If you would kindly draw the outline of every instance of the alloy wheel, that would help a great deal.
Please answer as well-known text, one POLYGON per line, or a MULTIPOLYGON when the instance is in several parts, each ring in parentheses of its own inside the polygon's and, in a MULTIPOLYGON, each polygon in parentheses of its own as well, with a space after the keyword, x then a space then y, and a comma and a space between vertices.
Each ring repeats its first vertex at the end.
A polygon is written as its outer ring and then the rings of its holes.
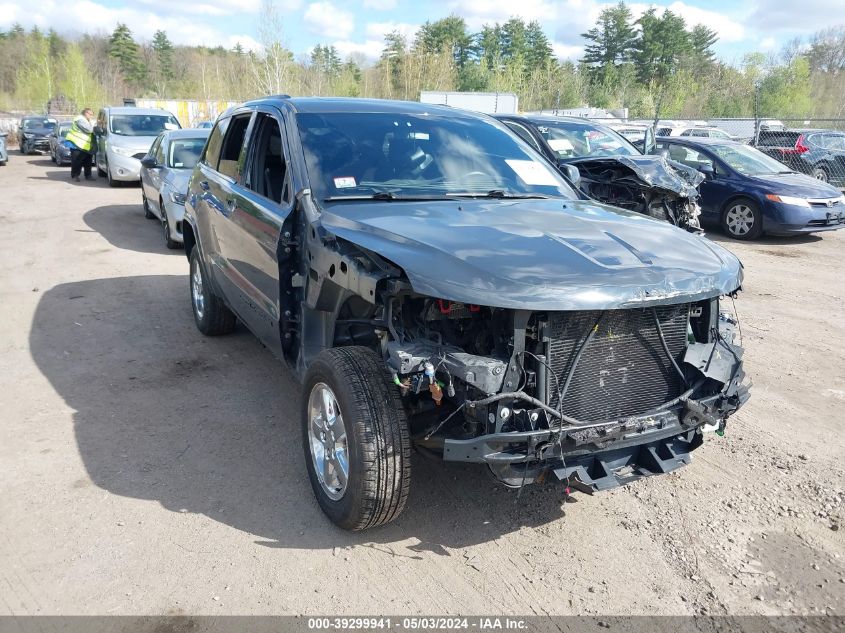
POLYGON ((739 237, 744 236, 752 230, 755 221, 753 212, 751 208, 744 204, 736 204, 727 211, 725 221, 727 227, 731 234, 739 237))
POLYGON ((191 292, 193 307, 197 316, 200 321, 203 319, 205 311, 205 298, 203 292, 203 278, 201 269, 198 260, 194 260, 196 263, 192 272, 191 281, 191 292))
POLYGON ((336 398, 331 388, 323 382, 314 385, 309 396, 308 411, 308 436, 312 463, 318 480, 323 490, 330 499, 337 501, 343 497, 347 488, 349 472, 348 439, 342 415, 336 398))

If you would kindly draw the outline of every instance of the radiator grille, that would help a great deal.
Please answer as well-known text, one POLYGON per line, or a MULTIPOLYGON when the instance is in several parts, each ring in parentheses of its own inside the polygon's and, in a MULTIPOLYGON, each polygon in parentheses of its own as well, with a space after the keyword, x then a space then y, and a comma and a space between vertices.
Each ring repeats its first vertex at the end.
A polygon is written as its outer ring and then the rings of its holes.
MULTIPOLYGON (((666 354, 660 341, 652 309, 606 311, 596 333, 581 356, 564 399, 562 410, 564 414, 584 421, 598 421, 642 414, 680 395, 683 385, 666 354)), ((549 318, 549 364, 562 389, 571 364, 578 349, 601 315, 599 311, 552 313, 549 318)), ((655 308, 668 348, 680 365, 686 345, 689 304, 655 308)), ((549 404, 557 409, 557 384, 551 376, 548 382, 549 404)))

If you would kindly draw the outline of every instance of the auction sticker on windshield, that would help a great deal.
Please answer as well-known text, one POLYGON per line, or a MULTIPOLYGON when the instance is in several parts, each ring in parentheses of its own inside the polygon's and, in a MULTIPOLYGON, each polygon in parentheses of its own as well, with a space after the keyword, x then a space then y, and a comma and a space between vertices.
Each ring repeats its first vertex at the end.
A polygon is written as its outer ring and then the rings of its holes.
POLYGON ((560 186, 560 182, 553 172, 543 164, 535 161, 527 160, 506 159, 505 161, 508 165, 526 185, 555 186, 560 186))
POLYGON ((344 188, 352 188, 357 186, 356 179, 350 176, 351 177, 337 177, 333 179, 335 187, 339 189, 344 188))

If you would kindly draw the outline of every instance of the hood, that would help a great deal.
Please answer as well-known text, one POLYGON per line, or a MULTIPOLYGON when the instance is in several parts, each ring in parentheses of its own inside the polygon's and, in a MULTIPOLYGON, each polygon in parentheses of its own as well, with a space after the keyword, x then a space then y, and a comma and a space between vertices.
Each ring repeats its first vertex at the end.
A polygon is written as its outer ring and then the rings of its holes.
POLYGON ((25 130, 21 129, 21 134, 41 136, 48 136, 53 133, 53 128, 41 127, 32 127, 25 130))
POLYGON ((742 265, 732 253, 705 238, 635 212, 628 212, 589 201, 552 200, 334 203, 318 219, 328 232, 376 253, 403 268, 415 292, 437 298, 496 307, 541 310, 574 310, 607 309, 678 303, 712 297, 734 291, 742 282, 742 265))
POLYGON ((682 197, 694 198, 698 196, 698 187, 705 177, 699 172, 680 163, 668 160, 661 156, 643 155, 633 156, 599 157, 592 158, 584 156, 567 162, 580 168, 586 168, 594 180, 598 171, 623 168, 630 173, 632 177, 651 188, 655 188, 674 193, 682 197))
POLYGON ((165 178, 167 182, 176 192, 187 193, 190 179, 193 169, 174 169, 168 168, 165 178))
POLYGON ((123 136, 112 134, 107 137, 110 145, 128 149, 137 152, 148 152, 157 136, 123 136))
POLYGON ((838 197, 842 194, 839 190, 808 175, 799 173, 785 173, 781 174, 760 175, 751 177, 757 184, 766 189, 768 193, 805 198, 829 198, 838 197))

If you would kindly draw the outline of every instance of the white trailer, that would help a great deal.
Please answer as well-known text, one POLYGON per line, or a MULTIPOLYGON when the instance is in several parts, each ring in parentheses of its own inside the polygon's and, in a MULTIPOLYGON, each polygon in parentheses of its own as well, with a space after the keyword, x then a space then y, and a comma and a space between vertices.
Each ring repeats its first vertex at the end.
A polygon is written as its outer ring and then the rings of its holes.
POLYGON ((456 92, 434 91, 423 91, 420 95, 420 103, 445 105, 456 108, 491 114, 495 113, 508 114, 516 114, 518 110, 518 96, 513 93, 479 92, 456 92))

